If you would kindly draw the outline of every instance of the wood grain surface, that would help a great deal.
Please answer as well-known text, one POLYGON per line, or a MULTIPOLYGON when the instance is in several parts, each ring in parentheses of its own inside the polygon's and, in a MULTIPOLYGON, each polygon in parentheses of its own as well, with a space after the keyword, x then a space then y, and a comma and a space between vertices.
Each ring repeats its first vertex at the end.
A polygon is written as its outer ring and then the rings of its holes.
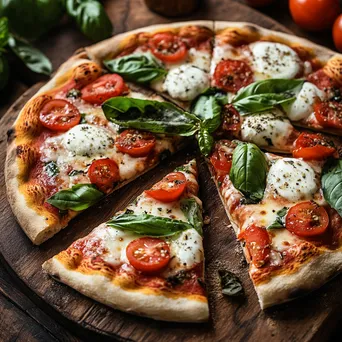
MULTIPOLYGON (((341 316, 342 300, 338 290, 342 284, 342 278, 338 277, 318 291, 297 301, 264 312, 260 310, 254 290, 247 273, 247 266, 219 199, 204 162, 199 157, 201 196, 206 211, 212 222, 204 228, 206 267, 211 316, 211 321, 202 325, 166 323, 141 318, 110 309, 87 298, 64 285, 57 283, 41 272, 41 263, 68 246, 72 241, 87 234, 97 225, 125 206, 141 192, 174 168, 196 154, 194 146, 190 146, 159 166, 84 213, 73 221, 68 228, 40 247, 33 246, 15 221, 6 199, 3 169, 2 163, 0 173, 0 209, 2 213, 0 228, 0 250, 3 258, 26 286, 25 295, 11 287, 10 282, 4 282, 0 272, 0 289, 7 299, 0 298, 0 317, 6 314, 6 320, 2 320, 2 324, 10 323, 19 340, 27 341, 34 340, 45 341, 56 340, 75 341, 79 340, 61 329, 51 318, 52 317, 87 340, 97 340, 102 333, 101 340, 113 337, 121 340, 144 341, 253 341, 265 339, 276 341, 300 341, 325 340, 341 316), (221 295, 217 271, 221 268, 230 269, 242 279, 246 294, 245 299, 231 299, 221 295), (21 334, 21 327, 24 320, 28 328, 21 334), (26 311, 30 313, 29 318, 23 316, 26 311), (42 331, 40 325, 46 327, 42 331)), ((208 19, 242 21, 249 21, 271 29, 286 31, 285 27, 255 11, 234 2, 212 0, 204 3, 202 7, 190 17, 181 18, 177 20, 208 19)), ((104 2, 117 33, 152 24, 171 21, 147 10, 142 0, 114 0, 104 2)), ((40 47, 49 55, 54 54, 53 63, 56 68, 75 50, 89 43, 67 23, 49 34, 49 44, 40 47)), ((21 108, 41 85, 36 85, 27 91, 12 107, 0 122, 1 148, 1 160, 5 160, 6 142, 3 138, 21 108)), ((29 74, 25 78, 25 84, 31 84, 35 77, 29 74)), ((0 342, 10 336, 0 329, 0 342)), ((22 85, 14 88, 20 93, 27 87, 22 85)))

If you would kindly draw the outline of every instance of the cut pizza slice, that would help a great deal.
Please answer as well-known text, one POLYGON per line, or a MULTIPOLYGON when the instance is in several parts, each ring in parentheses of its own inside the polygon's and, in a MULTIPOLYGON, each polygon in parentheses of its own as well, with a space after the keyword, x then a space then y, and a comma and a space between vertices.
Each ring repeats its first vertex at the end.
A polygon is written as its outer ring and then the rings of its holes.
POLYGON ((137 198, 123 211, 118 213, 110 220, 94 229, 89 235, 76 241, 68 248, 44 263, 42 268, 57 280, 70 286, 87 296, 117 309, 160 320, 184 322, 197 322, 206 321, 209 315, 207 299, 204 287, 204 257, 202 241, 202 203, 197 196, 198 190, 196 161, 192 160, 187 164, 178 168, 137 198))
POLYGON ((342 230, 341 181, 342 159, 308 160, 297 158, 283 157, 268 153, 264 154, 256 145, 236 141, 222 140, 217 143, 214 151, 209 160, 209 165, 227 214, 238 238, 242 242, 245 254, 249 264, 249 273, 255 287, 261 307, 265 308, 288 301, 298 296, 318 288, 342 270, 342 230))
POLYGON ((115 97, 145 99, 163 101, 161 97, 150 91, 130 87, 118 74, 104 74, 100 66, 88 59, 82 53, 68 60, 59 70, 52 80, 45 85, 23 108, 9 133, 9 142, 6 165, 6 181, 8 197, 14 213, 24 231, 35 244, 40 244, 65 227, 76 214, 92 205, 102 198, 155 166, 160 160, 177 151, 182 145, 184 141, 181 137, 162 134, 158 135, 139 130, 140 126, 134 129, 120 130, 119 126, 107 120, 100 105, 106 100, 115 97))
POLYGON ((342 65, 342 56, 303 39, 265 29, 245 23, 233 23, 215 22, 215 41, 211 66, 211 86, 227 94, 229 103, 225 107, 225 129, 236 138, 255 143, 270 150, 277 152, 289 152, 293 142, 300 133, 292 126, 297 126, 328 133, 342 135, 342 123, 340 97, 342 86, 342 79, 339 71, 342 65))
POLYGON ((190 108, 190 102, 210 86, 209 74, 212 52, 213 35, 213 21, 197 21, 189 23, 179 23, 164 25, 156 25, 119 35, 86 49, 89 56, 94 60, 103 61, 109 71, 121 75, 125 80, 145 85, 162 94, 185 109, 190 108))

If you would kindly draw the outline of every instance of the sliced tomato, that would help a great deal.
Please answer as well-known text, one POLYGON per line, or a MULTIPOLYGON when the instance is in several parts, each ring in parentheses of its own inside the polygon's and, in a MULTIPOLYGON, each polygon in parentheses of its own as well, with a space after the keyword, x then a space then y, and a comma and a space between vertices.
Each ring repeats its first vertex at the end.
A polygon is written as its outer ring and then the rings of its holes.
POLYGON ((342 104, 338 102, 334 101, 331 101, 327 102, 323 102, 315 104, 314 108, 315 114, 315 116, 319 123, 324 127, 328 127, 338 129, 342 129, 342 104))
POLYGON ((286 216, 286 229, 298 236, 303 237, 311 237, 322 234, 325 232, 328 227, 329 223, 329 217, 327 211, 321 206, 312 201, 305 201, 297 204, 290 208, 286 216))
POLYGON ((182 195, 185 190, 187 182, 186 183, 186 178, 184 174, 180 172, 175 172, 169 174, 159 182, 153 186, 150 190, 146 190, 145 193, 149 196, 155 199, 166 203, 174 201, 178 199, 182 195))
POLYGON ((108 158, 103 159, 94 160, 88 170, 88 175, 91 183, 96 185, 99 189, 105 193, 110 192, 113 188, 116 182, 120 180, 119 168, 116 162, 108 158))
POLYGON ((139 271, 149 273, 154 273, 160 271, 168 265, 170 258, 170 248, 166 242, 158 238, 143 237, 132 241, 129 243, 126 249, 126 253, 128 260, 133 267, 139 271))
POLYGON ((47 128, 54 131, 66 131, 78 124, 81 120, 81 116, 78 110, 74 105, 69 102, 65 100, 59 99, 55 99, 47 102, 43 107, 40 112, 39 118, 42 125, 47 128))
POLYGON ((233 107, 234 106, 230 104, 224 106, 222 111, 223 121, 222 127, 224 131, 233 132, 239 131, 240 129, 240 115, 238 111, 233 107))
POLYGON ((157 33, 150 39, 149 44, 152 53, 159 59, 164 62, 171 63, 176 63, 182 60, 186 57, 187 52, 187 48, 184 42, 177 36, 172 33, 168 32, 162 33, 157 33))
POLYGON ((333 79, 326 74, 323 69, 320 69, 315 72, 309 75, 308 74, 307 80, 315 85, 320 89, 326 91, 337 88, 339 87, 338 83, 333 79))
POLYGON ((229 153, 226 149, 222 143, 216 143, 214 151, 210 157, 210 161, 214 168, 217 176, 218 181, 222 181, 224 177, 228 174, 229 174, 232 164, 232 153, 229 153))
POLYGON ((302 158, 306 160, 321 160, 326 158, 334 154, 336 150, 333 146, 329 145, 322 135, 320 134, 309 133, 303 132, 299 136, 294 143, 293 156, 296 158, 302 158))
POLYGON ((148 155, 152 151, 155 146, 156 142, 155 136, 151 133, 142 131, 134 130, 124 130, 116 140, 116 146, 119 151, 123 153, 126 153, 133 157, 144 157, 148 155))
POLYGON ((271 239, 266 229, 262 227, 252 224, 239 234, 238 239, 245 241, 248 252, 253 263, 257 267, 262 267, 269 260, 271 239))
POLYGON ((127 91, 127 87, 124 82, 123 78, 119 75, 115 74, 108 74, 100 77, 96 80, 85 87, 81 90, 82 96, 81 94, 82 99, 90 103, 95 104, 101 104, 108 99, 114 97, 118 96, 122 94, 127 91))
POLYGON ((227 92, 236 93, 239 89, 248 85, 253 82, 253 73, 250 67, 246 62, 239 60, 228 60, 230 59, 221 61, 216 67, 214 74, 214 79, 217 86, 227 92))

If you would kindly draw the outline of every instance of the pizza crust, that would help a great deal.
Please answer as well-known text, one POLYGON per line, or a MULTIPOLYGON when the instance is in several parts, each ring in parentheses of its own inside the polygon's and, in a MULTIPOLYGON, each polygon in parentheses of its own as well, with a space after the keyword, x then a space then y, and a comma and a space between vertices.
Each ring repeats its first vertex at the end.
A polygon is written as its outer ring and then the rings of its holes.
POLYGON ((209 312, 207 301, 196 300, 192 298, 181 297, 176 299, 168 298, 164 296, 160 295, 145 294, 137 291, 127 291, 118 286, 113 284, 107 277, 100 275, 87 275, 74 271, 68 269, 56 259, 52 258, 43 264, 43 270, 51 275, 57 280, 70 286, 85 295, 108 306, 127 312, 149 317, 158 320, 181 322, 203 322, 208 320, 209 312))

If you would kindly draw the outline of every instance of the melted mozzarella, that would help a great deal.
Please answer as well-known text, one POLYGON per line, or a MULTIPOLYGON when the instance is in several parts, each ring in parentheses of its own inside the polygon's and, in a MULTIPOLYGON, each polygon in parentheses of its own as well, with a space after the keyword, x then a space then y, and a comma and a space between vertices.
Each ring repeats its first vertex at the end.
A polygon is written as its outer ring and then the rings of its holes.
POLYGON ((214 74, 215 69, 218 63, 222 61, 223 60, 231 59, 235 60, 237 59, 241 59, 242 57, 232 45, 226 44, 222 44, 224 45, 218 45, 214 48, 213 53, 211 67, 211 74, 214 74))
POLYGON ((249 115, 243 118, 243 122, 241 126, 241 132, 242 140, 249 142, 252 142, 260 146, 273 146, 276 148, 282 149, 286 146, 287 140, 293 129, 293 128, 288 119, 284 116, 280 110, 275 109, 271 112, 264 112, 259 114, 249 115))
POLYGON ((188 101, 192 100, 207 88, 209 87, 209 75, 204 71, 200 69, 189 64, 185 64, 177 68, 170 70, 166 77, 163 87, 165 92, 166 91, 174 98, 184 101, 188 101))
POLYGON ((287 249, 292 245, 296 244, 300 239, 286 229, 273 229, 272 231, 271 229, 272 235, 272 249, 276 250, 277 251, 283 251, 287 249))
POLYGON ((282 78, 289 79, 294 78, 299 72, 301 68, 301 62, 296 52, 292 49, 284 44, 269 42, 256 42, 249 45, 252 54, 254 71, 259 74, 260 74, 261 78, 282 78))
POLYGON ((301 120, 306 118, 313 112, 313 108, 314 104, 318 99, 323 100, 325 97, 325 93, 316 87, 316 86, 309 82, 303 84, 301 89, 297 95, 295 101, 287 105, 284 105, 283 107, 287 114, 290 120, 295 121, 301 120))
POLYGON ((315 173, 311 166, 302 160, 291 158, 283 158, 275 161, 268 172, 267 181, 268 193, 272 193, 272 191, 282 197, 290 201, 295 202, 295 201, 312 199, 313 196, 318 189, 315 173))
POLYGON ((190 64, 207 72, 209 72, 210 68, 210 59, 211 55, 206 52, 200 51, 194 48, 191 48, 189 51, 189 64, 190 64))
POLYGON ((97 126, 86 124, 81 124, 75 126, 66 133, 64 139, 63 143, 66 149, 73 154, 79 156, 91 156, 102 153, 106 152, 109 148, 113 147, 114 141, 109 132, 104 129, 97 126))

